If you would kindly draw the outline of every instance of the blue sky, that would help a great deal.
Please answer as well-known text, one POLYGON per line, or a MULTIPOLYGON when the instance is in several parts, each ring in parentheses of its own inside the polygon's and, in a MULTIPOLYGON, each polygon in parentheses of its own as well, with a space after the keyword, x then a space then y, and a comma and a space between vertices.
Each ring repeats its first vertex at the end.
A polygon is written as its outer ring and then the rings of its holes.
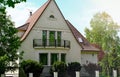
MULTIPOLYGON (((66 19, 70 21, 83 35, 85 34, 84 31, 85 27, 90 27, 90 24, 89 23, 94 14, 96 14, 98 12, 105 12, 103 11, 107 12, 113 19, 115 23, 116 21, 119 25, 120 23, 120 0, 55 0, 58 5, 58 6, 63 14, 65 18, 66 19)), ((17 27, 25 23, 25 22, 29 16, 29 11, 35 12, 33 11, 35 11, 44 4, 47 0, 28 0, 26 1, 28 2, 24 3, 17 4, 15 8, 14 9, 12 8, 8 8, 7 11, 9 15, 11 15, 12 20, 15 22, 16 27, 17 27)))

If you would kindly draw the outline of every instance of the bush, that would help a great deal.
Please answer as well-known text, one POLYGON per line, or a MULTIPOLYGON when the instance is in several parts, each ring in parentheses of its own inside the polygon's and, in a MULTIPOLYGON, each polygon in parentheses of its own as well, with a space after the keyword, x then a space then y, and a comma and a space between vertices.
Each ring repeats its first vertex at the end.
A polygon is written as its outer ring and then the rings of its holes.
POLYGON ((21 64, 21 66, 27 75, 29 74, 27 73, 33 73, 34 77, 39 77, 42 72, 43 68, 43 65, 42 64, 32 60, 26 60, 27 61, 23 61, 21 64))
POLYGON ((67 67, 68 75, 70 75, 71 77, 75 77, 75 73, 76 71, 80 71, 81 69, 81 64, 77 62, 70 62, 72 63, 68 63, 68 69, 67 67))
POLYGON ((64 77, 65 75, 65 73, 67 69, 67 65, 63 62, 56 62, 52 65, 50 73, 51 72, 53 75, 53 72, 58 72, 58 76, 60 77, 64 77))
POLYGON ((96 70, 100 70, 100 66, 97 66, 99 65, 92 63, 87 64, 89 65, 83 65, 83 66, 87 72, 88 72, 90 76, 95 76, 95 72, 96 70))
POLYGON ((19 77, 27 77, 23 69, 24 68, 19 68, 19 77))
POLYGON ((68 63, 68 71, 80 71, 81 69, 81 64, 77 62, 70 62, 72 63, 68 63))

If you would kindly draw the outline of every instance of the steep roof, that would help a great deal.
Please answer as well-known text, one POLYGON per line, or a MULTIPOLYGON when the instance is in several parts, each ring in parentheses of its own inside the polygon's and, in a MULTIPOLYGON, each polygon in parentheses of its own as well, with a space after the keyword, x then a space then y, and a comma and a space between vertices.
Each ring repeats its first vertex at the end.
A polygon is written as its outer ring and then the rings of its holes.
POLYGON ((26 31, 29 25, 29 23, 27 23, 17 28, 19 30, 26 31))
MULTIPOLYGON (((32 28, 33 28, 35 24, 38 20, 44 11, 52 0, 48 0, 45 4, 38 9, 33 15, 32 13, 32 17, 31 15, 28 20, 27 20, 25 24, 19 27, 18 26, 18 30, 24 30, 25 32, 21 38, 21 41, 23 41, 27 36, 30 32, 32 28)), ((82 34, 68 21, 66 19, 66 23, 70 29, 75 38, 79 44, 82 48, 82 51, 99 51, 99 49, 94 47, 95 46, 92 46, 82 34)))
POLYGON ((82 51, 99 51, 99 49, 95 47, 91 44, 89 42, 76 28, 67 20, 66 21, 68 25, 68 26, 72 32, 74 36, 77 41, 81 46, 83 48, 82 51))
POLYGON ((48 0, 45 4, 38 9, 33 15, 32 13, 32 17, 31 15, 28 20, 27 20, 25 24, 28 23, 29 23, 27 30, 26 30, 21 39, 22 42, 27 36, 35 24, 38 20, 39 18, 47 7, 51 1, 52 0, 48 0))

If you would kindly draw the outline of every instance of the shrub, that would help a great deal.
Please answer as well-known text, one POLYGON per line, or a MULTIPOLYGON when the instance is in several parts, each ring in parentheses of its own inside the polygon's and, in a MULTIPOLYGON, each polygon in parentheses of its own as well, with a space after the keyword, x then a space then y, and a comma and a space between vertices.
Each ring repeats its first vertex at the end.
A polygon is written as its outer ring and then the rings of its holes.
POLYGON ((19 68, 19 77, 27 77, 23 69, 24 68, 19 68))
POLYGON ((100 66, 97 66, 99 65, 92 63, 87 64, 89 65, 83 65, 83 66, 87 72, 88 72, 90 76, 95 76, 95 72, 96 70, 100 70, 100 66))
POLYGON ((34 77, 37 77, 41 75, 39 74, 41 74, 43 69, 43 65, 42 64, 32 60, 25 60, 27 61, 23 61, 21 64, 21 66, 27 75, 29 74, 27 73, 33 73, 34 77))
POLYGON ((75 77, 75 71, 80 71, 81 69, 81 64, 77 62, 70 62, 72 63, 68 63, 68 69, 67 67, 68 75, 70 75, 71 77, 75 77))
POLYGON ((60 77, 64 77, 65 75, 65 73, 67 69, 67 65, 63 62, 56 62, 52 65, 50 73, 51 72, 53 75, 53 72, 58 72, 58 76, 60 77))
POLYGON ((77 62, 70 62, 72 63, 68 63, 68 71, 80 71, 81 69, 81 64, 77 62))

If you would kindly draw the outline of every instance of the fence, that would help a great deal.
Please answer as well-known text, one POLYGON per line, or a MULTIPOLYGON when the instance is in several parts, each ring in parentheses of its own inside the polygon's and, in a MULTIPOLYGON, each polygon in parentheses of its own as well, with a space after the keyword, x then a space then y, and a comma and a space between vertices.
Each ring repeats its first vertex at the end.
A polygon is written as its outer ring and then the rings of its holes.
MULTIPOLYGON (((113 70, 113 77, 117 77, 117 71, 115 70, 113 70)), ((101 77, 99 75, 99 71, 95 71, 95 77, 101 77)), ((78 71, 76 71, 76 77, 80 77, 80 72, 78 71)), ((56 77, 58 77, 58 72, 54 72, 53 76, 56 77)), ((29 73, 29 77, 33 77, 33 73, 29 73)), ((1 77, 6 77, 5 74, 1 74, 1 77)))

